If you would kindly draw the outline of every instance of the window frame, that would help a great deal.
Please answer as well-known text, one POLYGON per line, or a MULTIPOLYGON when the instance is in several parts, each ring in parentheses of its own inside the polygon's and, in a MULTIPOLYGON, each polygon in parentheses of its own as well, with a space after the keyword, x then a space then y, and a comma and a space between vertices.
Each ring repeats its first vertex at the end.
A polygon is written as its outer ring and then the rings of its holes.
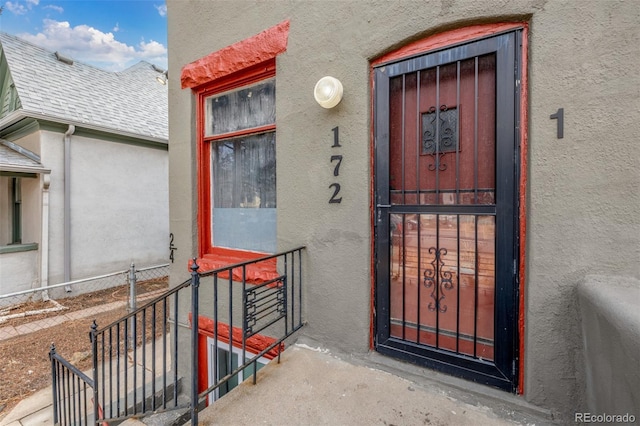
MULTIPOLYGON (((219 378, 224 376, 221 371, 220 358, 214 356, 214 350, 219 350, 226 351, 228 355, 236 357, 238 366, 257 355, 257 353, 245 349, 245 361, 239 363, 243 353, 242 348, 234 345, 230 347, 229 343, 223 341, 218 338, 217 343, 213 337, 206 336, 207 346, 208 378, 207 388, 215 383, 215 375, 216 371, 219 378), (213 366, 215 358, 217 361, 217 365, 213 366)), ((233 388, 227 390, 227 392, 238 386, 244 381, 250 378, 253 373, 249 374, 247 369, 246 369, 236 375, 237 383, 233 388)), ((208 404, 213 404, 216 400, 220 398, 219 391, 219 387, 213 392, 209 393, 208 398, 208 404)), ((256 359, 256 364, 261 364, 258 370, 268 364, 271 360, 263 356, 256 359)))
POLYGON ((1 221, 1 226, 5 228, 7 234, 4 239, 0 243, 0 253, 4 253, 35 250, 37 249, 38 243, 27 243, 23 242, 24 228, 24 208, 23 193, 24 179, 34 179, 38 177, 36 173, 16 172, 11 172, 1 171, 0 175, 3 179, 0 183, 6 187, 1 191, 6 197, 5 201, 7 210, 7 214, 2 216, 1 221))
POLYGON ((14 176, 10 178, 11 184, 11 209, 12 213, 11 222, 11 232, 12 236, 11 240, 11 244, 22 244, 22 180, 20 177, 14 176))
POLYGON ((211 172, 211 144, 220 140, 260 133, 276 132, 276 123, 212 136, 205 136, 206 110, 206 98, 220 93, 230 91, 254 84, 266 79, 275 78, 276 74, 275 57, 261 63, 211 81, 196 90, 196 95, 197 167, 198 203, 197 212, 198 234, 198 254, 200 258, 213 260, 224 259, 226 264, 263 257, 266 253, 216 246, 212 242, 212 231, 211 219, 213 211, 211 192, 212 177, 211 172))

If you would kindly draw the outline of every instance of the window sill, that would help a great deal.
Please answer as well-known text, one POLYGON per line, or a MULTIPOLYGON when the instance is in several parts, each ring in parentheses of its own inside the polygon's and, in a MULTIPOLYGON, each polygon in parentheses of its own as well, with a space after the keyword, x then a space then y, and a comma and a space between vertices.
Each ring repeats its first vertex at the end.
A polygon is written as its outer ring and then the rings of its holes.
MULTIPOLYGON (((218 327, 217 334, 214 329, 216 324, 214 320, 206 316, 198 315, 198 333, 215 339, 217 335, 217 340, 229 345, 230 341, 229 325, 222 322, 218 322, 218 327)), ((258 354, 276 342, 275 338, 260 334, 256 334, 246 339, 245 346, 248 353, 258 354)), ((232 327, 232 331, 233 347, 242 349, 243 333, 243 329, 236 327, 232 327)), ((283 341, 280 345, 276 346, 262 356, 270 360, 278 356, 279 353, 284 350, 285 344, 283 341)), ((190 326, 193 324, 193 313, 189 312, 188 317, 190 326)))
POLYGON ((38 243, 27 243, 25 244, 15 244, 0 246, 0 254, 8 253, 23 252, 29 251, 38 250, 38 243))
MULTIPOLYGON (((217 270, 234 265, 258 259, 269 256, 269 253, 261 253, 219 248, 215 248, 209 253, 205 254, 201 257, 196 259, 200 274, 210 271, 217 270)), ((253 284, 260 284, 274 279, 278 277, 277 268, 277 260, 275 257, 266 260, 254 263, 250 263, 245 266, 244 278, 246 283, 253 284)), ((243 268, 240 266, 232 269, 232 281, 242 282, 243 278, 243 268)), ((229 271, 225 270, 218 273, 218 277, 224 279, 229 279, 229 271)), ((190 260, 188 266, 190 268, 194 260, 190 260)))

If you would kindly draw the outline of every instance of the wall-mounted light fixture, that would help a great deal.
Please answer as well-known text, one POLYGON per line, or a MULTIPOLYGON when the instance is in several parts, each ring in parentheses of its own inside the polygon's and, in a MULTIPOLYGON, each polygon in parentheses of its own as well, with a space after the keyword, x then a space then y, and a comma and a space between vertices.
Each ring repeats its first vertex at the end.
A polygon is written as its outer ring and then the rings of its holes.
POLYGON ((343 95, 343 87, 341 82, 336 78, 329 76, 325 76, 316 83, 314 90, 314 97, 320 106, 327 109, 335 107, 341 100, 343 95))
POLYGON ((156 76, 156 80, 163 85, 165 85, 167 84, 168 76, 168 70, 163 71, 160 75, 156 76))

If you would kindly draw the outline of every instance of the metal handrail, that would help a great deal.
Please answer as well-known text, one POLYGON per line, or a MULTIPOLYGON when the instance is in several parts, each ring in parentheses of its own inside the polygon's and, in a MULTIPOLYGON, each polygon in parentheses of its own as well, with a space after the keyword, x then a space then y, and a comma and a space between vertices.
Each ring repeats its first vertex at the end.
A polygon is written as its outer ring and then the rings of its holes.
POLYGON ((96 330, 97 334, 100 334, 122 322, 138 314, 147 309, 151 306, 165 299, 183 289, 191 285, 191 279, 188 279, 177 286, 170 289, 158 296, 150 300, 146 303, 137 308, 126 315, 118 319, 107 325, 96 330))
MULTIPOLYGON (((192 265, 192 299, 196 302, 192 307, 192 339, 193 349, 192 368, 194 372, 198 371, 198 319, 199 315, 198 290, 201 278, 213 277, 214 307, 213 311, 214 329, 214 363, 217 364, 218 340, 218 288, 220 275, 228 282, 229 304, 233 303, 232 294, 234 286, 241 284, 243 305, 242 332, 241 342, 235 342, 242 347, 242 360, 236 368, 232 368, 231 355, 226 375, 217 379, 217 369, 214 374, 214 382, 200 393, 197 373, 192 376, 191 404, 191 425, 198 425, 198 409, 206 397, 249 367, 253 366, 253 381, 256 382, 257 375, 256 360, 278 347, 277 355, 279 363, 283 342, 301 328, 304 324, 302 320, 302 252, 306 247, 301 246, 294 249, 230 265, 201 273, 196 272, 198 268, 195 258, 192 265), (247 280, 247 266, 275 258, 282 259, 282 274, 277 277, 255 285, 247 280), (284 329, 281 335, 260 351, 247 358, 246 345, 250 337, 277 323, 281 323, 284 329), (266 300, 270 303, 268 313, 256 319, 251 315, 266 300), (253 333, 248 331, 250 318, 258 323, 253 333), (233 269, 241 269, 240 280, 234 281, 233 269), (296 302, 298 310, 296 323, 296 302), (296 252, 298 262, 296 267, 296 252), (299 278, 297 284, 295 278, 299 278)), ((232 352, 233 342, 233 309, 229 308, 229 351, 232 352)))
POLYGON ((88 386, 92 390, 96 424, 112 420, 121 420, 142 414, 189 406, 192 424, 197 425, 198 413, 203 399, 249 367, 254 366, 253 378, 255 383, 257 360, 277 348, 278 362, 284 341, 303 326, 302 315, 302 252, 306 247, 301 247, 221 267, 200 273, 197 258, 193 260, 190 278, 106 326, 99 328, 95 321, 91 327, 90 336, 92 346, 93 378, 87 376, 55 352, 54 346, 50 352, 54 389, 54 417, 59 420, 56 394, 58 375, 56 368, 63 368, 85 383, 85 399, 88 386), (214 293, 212 318, 215 324, 215 351, 217 357, 218 333, 218 313, 223 307, 219 305, 217 296, 219 281, 226 281, 230 299, 228 323, 230 352, 235 343, 242 345, 242 360, 236 368, 229 367, 224 377, 216 378, 214 383, 200 393, 198 379, 200 295, 200 281, 213 276, 212 286, 205 286, 214 293), (179 379, 178 374, 179 338, 178 315, 185 306, 183 291, 191 286, 190 302, 191 386, 188 405, 178 404, 179 379), (280 264, 274 262, 274 268, 284 269, 277 277, 258 284, 247 279, 247 267, 272 259, 281 259, 280 264), (234 325, 232 303, 232 294, 239 281, 242 287, 242 338, 234 337, 234 325), (272 326, 282 331, 273 335, 268 346, 253 354, 246 354, 247 340, 267 329, 273 333, 272 326), (234 275, 233 269, 242 269, 242 275, 234 275), (147 359, 147 351, 151 352, 151 365, 147 359))
MULTIPOLYGON (((95 384, 93 380, 56 352, 55 345, 52 344, 50 349, 49 356, 51 363, 53 400, 53 422, 57 425, 77 424, 82 425, 84 420, 85 425, 89 424, 90 415, 87 397, 88 387, 92 395, 94 394, 95 384)), ((94 409, 92 413, 94 420, 98 418, 99 406, 93 397, 94 409)))

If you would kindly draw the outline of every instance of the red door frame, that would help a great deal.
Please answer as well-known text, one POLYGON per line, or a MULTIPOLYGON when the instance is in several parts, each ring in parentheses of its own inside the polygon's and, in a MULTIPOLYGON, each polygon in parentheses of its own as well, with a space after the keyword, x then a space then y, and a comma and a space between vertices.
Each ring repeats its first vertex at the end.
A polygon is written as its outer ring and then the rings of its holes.
MULTIPOLYGON (((519 312, 518 323, 519 345, 519 376, 517 393, 522 395, 524 387, 524 349, 525 315, 525 273, 526 219, 527 158, 528 138, 528 82, 527 78, 528 56, 528 22, 504 22, 498 23, 480 24, 447 31, 416 41, 379 57, 370 63, 371 110, 370 115, 370 168, 372 172, 370 178, 370 216, 371 236, 375 235, 375 212, 374 197, 375 185, 373 172, 375 168, 374 131, 375 118, 373 105, 375 93, 374 78, 374 68, 383 64, 444 48, 449 48, 458 44, 518 29, 522 30, 520 94, 520 147, 519 204, 518 208, 519 220, 519 233, 518 237, 519 245, 519 268, 518 272, 519 282, 519 312)), ((371 238, 371 256, 370 339, 370 349, 374 350, 375 298, 375 290, 376 278, 374 273, 375 269, 375 239, 371 238)))

